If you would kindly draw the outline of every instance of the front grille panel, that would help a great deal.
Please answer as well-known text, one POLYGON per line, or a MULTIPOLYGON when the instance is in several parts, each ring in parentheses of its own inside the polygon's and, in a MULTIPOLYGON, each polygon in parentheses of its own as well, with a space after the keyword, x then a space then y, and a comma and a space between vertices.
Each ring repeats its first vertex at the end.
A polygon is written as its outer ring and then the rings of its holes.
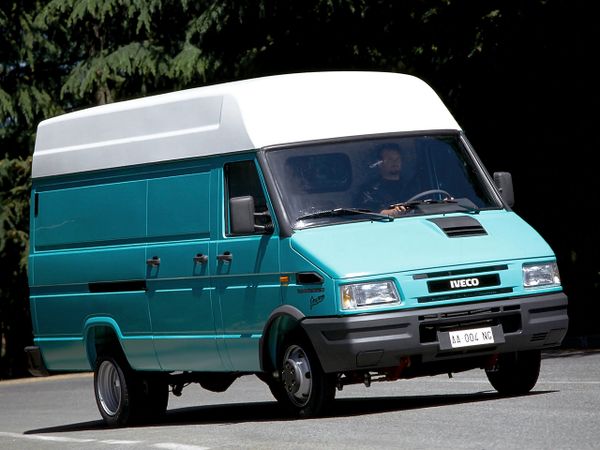
POLYGON ((420 297, 417 299, 418 303, 427 303, 450 300, 492 295, 512 293, 514 288, 499 288, 497 289, 479 290, 475 290, 451 294, 440 295, 420 297))
POLYGON ((520 311, 516 311, 512 309, 496 307, 494 308, 479 308, 453 313, 431 314, 419 316, 420 323, 419 327, 421 343, 432 343, 437 342, 437 331, 449 331, 464 328, 478 328, 486 326, 494 326, 501 325, 504 333, 514 333, 522 330, 521 316, 520 311))
POLYGON ((482 297, 487 296, 510 294, 514 292, 514 286, 508 287, 503 287, 503 280, 501 276, 510 279, 508 274, 509 266, 505 264, 490 265, 460 269, 443 270, 419 273, 411 275, 413 282, 419 283, 419 287, 413 298, 418 304, 431 304, 431 303, 482 297))
POLYGON ((446 270, 442 271, 430 272, 418 274, 413 275, 413 279, 416 280, 430 278, 448 277, 466 275, 478 273, 495 272, 501 271, 508 270, 508 265, 504 264, 499 265, 485 266, 473 268, 463 269, 446 270))
POLYGON ((480 275, 469 277, 464 277, 451 279, 431 280, 427 282, 428 290, 431 293, 435 293, 447 291, 454 291, 457 289, 471 289, 496 286, 500 284, 500 279, 499 274, 495 273, 492 274, 480 275))

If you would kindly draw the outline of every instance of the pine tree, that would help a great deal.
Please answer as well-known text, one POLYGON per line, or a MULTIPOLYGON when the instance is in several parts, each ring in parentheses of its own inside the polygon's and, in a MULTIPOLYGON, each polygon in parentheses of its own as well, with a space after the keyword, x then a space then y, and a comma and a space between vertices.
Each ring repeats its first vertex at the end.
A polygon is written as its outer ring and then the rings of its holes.
MULTIPOLYGON (((271 0, 42 0, 2 0, 0 8, 0 378, 25 374, 23 347, 32 339, 28 314, 27 265, 29 222, 30 169, 37 124, 43 119, 85 107, 196 86, 272 74, 316 70, 389 70, 415 74, 430 82, 466 127, 486 120, 473 110, 482 90, 495 80, 497 59, 511 60, 512 52, 526 44, 529 51, 521 51, 523 64, 542 47, 549 34, 539 34, 538 41, 527 41, 529 27, 544 31, 538 20, 551 8, 559 22, 563 12, 571 9, 568 3, 539 0, 522 5, 493 2, 357 0, 305 0, 298 2, 271 0), (513 37, 515 24, 519 24, 520 34, 513 37), (480 76, 486 71, 489 81, 480 76)), ((519 69, 505 63, 503 75, 509 76, 519 69)))
POLYGON ((15 2, 3 2, 0 6, 0 67, 0 259, 2 269, 0 273, 0 377, 25 375, 25 368, 23 346, 31 340, 31 326, 28 313, 27 262, 29 227, 30 155, 33 147, 35 125, 42 118, 59 113, 60 109, 54 99, 53 90, 57 86, 56 81, 45 76, 44 56, 48 50, 47 42, 37 34, 33 24, 33 17, 39 5, 36 0, 15 2))

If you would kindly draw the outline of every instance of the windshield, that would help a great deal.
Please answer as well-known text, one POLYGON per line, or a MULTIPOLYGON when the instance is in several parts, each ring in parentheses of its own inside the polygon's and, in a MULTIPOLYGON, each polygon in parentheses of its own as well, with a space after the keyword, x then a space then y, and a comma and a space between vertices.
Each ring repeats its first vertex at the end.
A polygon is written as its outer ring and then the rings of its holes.
POLYGON ((266 152, 266 158, 292 226, 296 229, 332 223, 388 217, 397 217, 454 212, 478 213, 481 209, 501 207, 490 191, 458 135, 428 135, 422 136, 398 136, 390 138, 315 144, 274 149, 266 152))

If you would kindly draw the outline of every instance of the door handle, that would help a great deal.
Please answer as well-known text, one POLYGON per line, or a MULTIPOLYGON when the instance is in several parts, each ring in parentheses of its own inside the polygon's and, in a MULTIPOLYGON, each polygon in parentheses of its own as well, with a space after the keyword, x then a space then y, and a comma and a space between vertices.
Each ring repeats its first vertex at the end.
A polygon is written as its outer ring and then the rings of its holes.
POLYGON ((205 264, 208 262, 208 256, 201 253, 198 253, 193 259, 194 263, 205 264))
POLYGON ((148 260, 146 262, 148 266, 153 267, 157 267, 159 266, 161 261, 159 257, 158 256, 154 256, 150 259, 146 259, 148 260))
POLYGON ((228 251, 227 251, 222 254, 216 256, 217 260, 221 262, 231 262, 233 258, 233 255, 228 251))

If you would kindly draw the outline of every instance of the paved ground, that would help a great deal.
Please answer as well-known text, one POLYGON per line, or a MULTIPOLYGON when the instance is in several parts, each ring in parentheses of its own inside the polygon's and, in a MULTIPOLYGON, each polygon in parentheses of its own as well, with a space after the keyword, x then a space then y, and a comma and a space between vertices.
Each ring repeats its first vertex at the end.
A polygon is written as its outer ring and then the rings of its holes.
POLYGON ((196 450, 201 448, 296 449, 440 448, 507 449, 600 449, 600 351, 562 351, 545 354, 539 383, 530 395, 514 398, 502 398, 492 391, 482 371, 463 372, 452 379, 441 376, 389 383, 377 383, 368 389, 363 386, 349 386, 337 395, 336 407, 329 417, 301 421, 284 419, 265 386, 254 377, 240 378, 226 393, 216 394, 203 390, 196 385, 186 388, 180 398, 170 396, 169 411, 163 422, 150 426, 108 430, 100 420, 93 396, 92 377, 88 374, 0 382, 0 449, 136 449, 149 448, 180 450, 196 450))

